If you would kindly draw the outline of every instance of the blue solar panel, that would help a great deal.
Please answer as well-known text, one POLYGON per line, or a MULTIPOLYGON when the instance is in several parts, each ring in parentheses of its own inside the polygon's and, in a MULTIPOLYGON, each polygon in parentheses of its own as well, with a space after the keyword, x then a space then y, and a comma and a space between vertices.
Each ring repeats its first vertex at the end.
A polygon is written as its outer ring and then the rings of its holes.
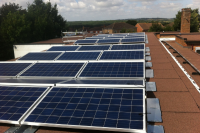
POLYGON ((144 38, 144 36, 127 36, 124 38, 144 38))
POLYGON ((95 50, 108 50, 110 47, 110 45, 103 45, 99 46, 83 46, 77 51, 82 51, 95 50))
POLYGON ((96 60, 101 52, 67 52, 65 53, 56 60, 96 60))
POLYGON ((74 43, 77 44, 82 44, 80 43, 84 44, 91 43, 96 43, 97 40, 91 40, 87 39, 85 40, 78 40, 74 43))
POLYGON ((99 39, 103 39, 103 37, 92 37, 88 38, 84 38, 87 39, 97 39, 95 40, 99 39))
POLYGON ((42 76, 53 77, 75 77, 75 76, 83 65, 85 63, 37 63, 32 66, 32 67, 27 70, 21 75, 19 76, 37 76, 44 77, 42 76))
POLYGON ((67 81, 60 83, 63 84, 78 84, 76 85, 81 84, 92 84, 107 85, 143 85, 143 80, 69 80, 71 81, 67 81))
POLYGON ((97 42, 98 43, 119 43, 120 39, 102 39, 97 42))
POLYGON ((32 64, 33 63, 0 63, 0 76, 16 76, 18 74, 23 70, 28 67, 28 66, 32 64))
POLYGON ((0 121, 5 120, 14 121, 18 121, 22 116, 32 105, 47 88, 33 87, 12 87, 0 86, 0 121))
POLYGON ((130 78, 137 77, 137 78, 145 76, 144 75, 144 73, 143 69, 144 63, 142 62, 89 62, 83 71, 80 75, 79 77, 113 77, 125 77, 130 78))
POLYGON ((61 54, 61 52, 47 52, 41 53, 37 52, 39 53, 29 53, 24 56, 18 60, 54 60, 57 56, 61 54))
POLYGON ((120 59, 144 59, 144 51, 104 51, 100 59, 101 60, 105 60, 120 59))
MULTIPOLYGON (((85 126, 104 127, 115 128, 136 129, 143 130, 144 127, 143 122, 143 110, 144 112, 143 103, 144 95, 142 89, 121 89, 87 88, 62 88, 54 87, 48 94, 26 119, 25 122, 43 123, 52 124, 59 127, 61 125, 68 126, 72 125, 77 126, 85 126)), ((90 129, 89 127, 85 127, 86 129, 90 129)))
POLYGON ((132 38, 130 39, 122 39, 121 41, 122 43, 126 43, 139 42, 145 42, 145 39, 143 38, 132 38))
POLYGON ((126 50, 139 49, 144 49, 144 44, 137 44, 133 45, 113 45, 111 49, 112 50, 126 50))
POLYGON ((113 39, 118 38, 123 38, 123 36, 114 36, 112 37, 107 37, 104 39, 110 39, 115 38, 113 39))
POLYGON ((80 46, 54 46, 52 47, 48 50, 46 51, 74 51, 80 46))

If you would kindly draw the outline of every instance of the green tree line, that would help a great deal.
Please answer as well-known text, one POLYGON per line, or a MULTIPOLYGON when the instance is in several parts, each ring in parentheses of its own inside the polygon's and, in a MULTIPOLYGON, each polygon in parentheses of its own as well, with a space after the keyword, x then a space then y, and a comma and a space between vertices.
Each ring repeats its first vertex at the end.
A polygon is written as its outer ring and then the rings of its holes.
POLYGON ((50 2, 44 3, 43 0, 33 0, 35 1, 31 4, 27 5, 27 9, 22 9, 22 7, 15 3, 3 4, 0 8, 0 46, 1 44, 0 53, 0 60, 6 60, 14 58, 13 46, 14 44, 27 43, 33 42, 50 39, 61 36, 61 31, 66 31, 68 27, 65 19, 60 15, 58 13, 57 5, 52 5, 50 2))

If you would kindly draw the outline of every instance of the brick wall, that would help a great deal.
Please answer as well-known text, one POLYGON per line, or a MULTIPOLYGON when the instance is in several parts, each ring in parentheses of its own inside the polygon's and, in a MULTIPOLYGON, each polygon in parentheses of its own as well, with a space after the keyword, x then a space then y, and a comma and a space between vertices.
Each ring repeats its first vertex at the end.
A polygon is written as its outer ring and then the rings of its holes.
POLYGON ((112 29, 103 29, 103 34, 109 33, 110 35, 111 33, 112 35, 113 31, 112 29))
POLYGON ((188 46, 185 41, 185 40, 181 38, 176 36, 175 39, 175 41, 185 47, 188 46))
POLYGON ((137 25, 136 23, 135 27, 137 27, 137 32, 143 32, 143 30, 138 23, 137 25))
POLYGON ((175 38, 175 35, 160 35, 160 38, 175 38))
POLYGON ((190 8, 184 8, 182 9, 181 22, 181 33, 190 33, 190 24, 191 10, 190 8))

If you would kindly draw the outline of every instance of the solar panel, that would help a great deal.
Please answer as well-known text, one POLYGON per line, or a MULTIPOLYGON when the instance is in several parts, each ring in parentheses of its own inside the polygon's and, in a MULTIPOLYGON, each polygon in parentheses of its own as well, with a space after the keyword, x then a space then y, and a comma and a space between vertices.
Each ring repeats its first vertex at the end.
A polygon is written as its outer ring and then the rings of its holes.
POLYGON ((26 68, 33 63, 2 63, 4 62, 0 63, 0 76, 15 76, 20 73, 20 72, 26 68))
POLYGON ((104 39, 114 39, 119 38, 123 38, 123 36, 113 36, 111 37, 107 37, 104 39))
POLYGON ((124 59, 122 60, 129 59, 144 59, 144 51, 104 51, 101 57, 100 56, 100 60, 109 60, 124 59))
POLYGON ((102 39, 97 42, 98 43, 119 43, 120 39, 102 39))
POLYGON ((74 51, 78 48, 80 47, 78 46, 54 46, 52 47, 48 50, 46 51, 74 51))
POLYGON ((36 63, 22 74, 19 76, 29 76, 34 77, 32 76, 41 77, 75 77, 75 76, 79 71, 83 65, 85 63, 36 63))
POLYGON ((97 40, 91 40, 88 39, 84 40, 78 40, 74 43, 77 44, 87 44, 92 43, 92 44, 96 43, 97 40))
POLYGON ((82 78, 123 78, 121 77, 128 78, 144 78, 144 62, 89 62, 86 66, 82 72, 79 77, 82 78))
POLYGON ((89 38, 84 38, 87 39, 96 39, 94 40, 101 39, 105 39, 102 37, 97 37, 99 38, 95 37, 91 37, 89 38))
POLYGON ((29 53, 17 60, 23 60, 21 61, 26 60, 53 60, 61 54, 61 52, 39 52, 35 53, 29 53))
POLYGON ((144 51, 144 44, 134 44, 132 45, 113 45, 111 49, 112 50, 128 50, 139 49, 143 49, 144 51))
POLYGON ((0 86, 0 121, 2 121, 5 123, 19 124, 19 120, 24 114, 33 104, 41 95, 47 88, 41 87, 19 87, 15 86, 11 87, 7 86, 0 86))
POLYGON ((124 37, 126 38, 144 38, 144 36, 129 36, 131 35, 124 37))
POLYGON ((83 51, 96 50, 108 50, 110 47, 110 45, 100 45, 102 46, 98 45, 94 46, 93 45, 91 46, 83 46, 77 51, 83 51))
POLYGON ((123 39, 122 38, 121 43, 128 43, 141 42, 145 42, 145 39, 143 38, 132 38, 130 39, 123 39))
POLYGON ((105 130, 114 130, 121 131, 125 130, 136 131, 143 131, 145 128, 145 114, 144 89, 129 89, 95 88, 64 88, 54 87, 40 103, 31 113, 25 120, 22 124, 38 124, 42 125, 58 127, 75 128, 79 128, 105 130))
POLYGON ((71 80, 55 84, 57 85, 55 86, 93 86, 108 87, 108 86, 113 87, 144 87, 144 80, 101 80, 97 79, 99 80, 71 80))
POLYGON ((65 53, 56 60, 97 60, 98 57, 101 52, 67 52, 65 53))

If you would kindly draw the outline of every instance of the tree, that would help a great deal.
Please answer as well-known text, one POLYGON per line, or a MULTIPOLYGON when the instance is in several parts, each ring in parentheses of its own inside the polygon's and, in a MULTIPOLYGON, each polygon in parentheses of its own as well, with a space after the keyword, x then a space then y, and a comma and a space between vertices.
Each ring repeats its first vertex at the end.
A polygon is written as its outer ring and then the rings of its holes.
POLYGON ((134 26, 138 23, 136 20, 128 20, 126 23, 130 24, 134 26))
POLYGON ((31 23, 26 20, 25 14, 21 15, 19 11, 13 13, 9 12, 8 14, 3 20, 1 24, 1 34, 4 41, 8 44, 9 44, 24 43, 29 42, 30 25, 31 23))
MULTIPOLYGON (((199 10, 198 9, 194 9, 192 10, 191 8, 191 13, 190 28, 190 32, 198 32, 199 24, 199 18, 200 14, 199 16, 199 10)), ((183 12, 179 11, 178 12, 176 15, 176 17, 174 21, 174 26, 173 27, 175 31, 180 31, 181 27, 181 17, 182 13, 183 12)))
POLYGON ((149 32, 158 32, 163 31, 163 27, 157 22, 155 23, 153 23, 149 30, 149 32))

